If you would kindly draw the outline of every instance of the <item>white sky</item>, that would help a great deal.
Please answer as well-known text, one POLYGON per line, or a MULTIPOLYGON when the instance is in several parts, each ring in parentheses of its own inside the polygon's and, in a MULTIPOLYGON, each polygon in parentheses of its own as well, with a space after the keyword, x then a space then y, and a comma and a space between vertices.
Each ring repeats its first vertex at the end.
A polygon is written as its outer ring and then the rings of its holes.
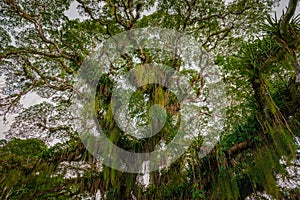
MULTIPOLYGON (((34 93, 30 93, 24 97, 21 102, 23 103, 24 107, 28 107, 32 105, 38 104, 46 100, 41 98, 37 95, 34 93)), ((79 16, 79 14, 76 9, 76 8, 78 4, 77 2, 73 2, 71 5, 69 10, 64 13, 71 19, 75 19, 78 18, 81 20, 85 18, 79 16)), ((4 138, 4 134, 3 133, 8 130, 11 123, 12 123, 15 116, 13 115, 9 115, 7 116, 8 122, 8 124, 4 124, 4 123, 1 117, 0 120, 0 139, 4 138)), ((279 7, 277 7, 273 10, 276 12, 278 19, 281 15, 283 10, 283 8, 284 10, 288 3, 288 0, 281 0, 279 7)), ((3 77, 0 76, 0 87, 2 87, 4 86, 4 82, 3 77)), ((297 9, 296 13, 300 13, 300 8, 299 3, 297 9)), ((154 11, 152 10, 151 10, 150 13, 154 11)), ((231 0, 226 0, 229 1, 231 0)))

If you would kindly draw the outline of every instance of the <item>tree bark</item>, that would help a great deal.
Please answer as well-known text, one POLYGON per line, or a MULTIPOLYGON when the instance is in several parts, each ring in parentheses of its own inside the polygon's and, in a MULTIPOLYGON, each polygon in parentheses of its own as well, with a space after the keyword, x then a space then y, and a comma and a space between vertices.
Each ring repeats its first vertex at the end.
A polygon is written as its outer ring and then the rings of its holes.
POLYGON ((282 41, 284 47, 287 48, 288 53, 291 55, 292 59, 292 65, 294 68, 295 72, 295 76, 296 78, 295 80, 298 84, 300 81, 300 64, 298 61, 296 51, 297 53, 299 42, 299 38, 297 32, 295 35, 291 29, 290 25, 290 21, 294 15, 297 7, 298 0, 290 0, 287 9, 287 11, 281 16, 279 24, 279 30, 282 41))

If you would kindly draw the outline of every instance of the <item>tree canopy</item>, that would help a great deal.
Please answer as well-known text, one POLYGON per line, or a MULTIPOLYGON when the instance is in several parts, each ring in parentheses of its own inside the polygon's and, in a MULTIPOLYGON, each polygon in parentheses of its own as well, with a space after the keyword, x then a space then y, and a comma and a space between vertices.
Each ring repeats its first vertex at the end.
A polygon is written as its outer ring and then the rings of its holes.
MULTIPOLYGON (((280 188, 278 177, 291 178, 286 168, 297 165, 297 139, 300 134, 300 63, 299 59, 300 37, 300 18, 295 12, 298 0, 291 0, 281 16, 273 18, 270 13, 275 5, 273 0, 236 0, 232 1, 194 0, 143 0, 97 0, 53 1, 2 0, 0 4, 0 70, 0 74, 5 80, 5 85, 0 92, 0 114, 5 118, 10 114, 18 114, 0 146, 0 195, 1 199, 78 199, 98 197, 104 199, 242 199, 263 191, 277 199, 300 199, 300 192, 297 188, 280 188), (98 63, 98 56, 92 57, 97 48, 116 35, 150 27, 176 31, 190 37, 209 55, 207 63, 205 59, 200 60, 213 71, 212 64, 220 70, 226 96, 224 124, 222 130, 214 129, 219 140, 210 151, 203 147, 204 137, 196 133, 191 145, 170 165, 151 172, 132 173, 117 170, 102 163, 84 144, 76 126, 73 104, 76 95, 81 94, 76 85, 78 74, 88 64, 98 63), (49 100, 26 108, 22 106, 21 99, 31 92, 49 100), (81 19, 70 19, 66 13, 74 4, 81 19)), ((163 43, 173 51, 166 52, 140 45, 132 35, 128 34, 131 40, 118 41, 117 45, 134 43, 137 48, 128 52, 121 48, 119 57, 108 63, 110 69, 102 72, 101 77, 95 81, 96 72, 91 71, 85 77, 88 82, 96 81, 96 90, 93 102, 97 123, 109 141, 128 152, 141 153, 153 152, 158 145, 169 144, 175 137, 183 119, 181 99, 162 84, 151 83, 140 85, 145 79, 142 65, 154 63, 169 68, 161 68, 153 75, 161 77, 176 73, 188 78, 180 83, 189 87, 198 100, 206 101, 208 84, 204 76, 195 69, 188 68, 180 51, 176 52, 178 43, 163 43), (114 94, 114 89, 124 73, 135 70, 129 78, 136 83, 136 90, 129 99, 128 115, 122 116, 123 110, 113 109, 122 102, 123 93, 114 94), (141 138, 126 134, 121 127, 128 118, 135 120, 127 126, 129 132, 135 132, 138 126, 153 125, 150 131, 156 132, 151 137, 141 138), (165 123, 151 118, 151 111, 158 118, 165 123), (116 119, 116 112, 120 112, 120 123, 116 119)), ((200 115, 195 118, 208 125, 212 114, 209 106, 198 108, 200 115)), ((187 56, 194 57, 196 47, 190 47, 187 56)), ((188 89, 179 87, 180 94, 186 94, 188 89)), ((97 140, 92 140, 90 145, 98 146, 97 140)))

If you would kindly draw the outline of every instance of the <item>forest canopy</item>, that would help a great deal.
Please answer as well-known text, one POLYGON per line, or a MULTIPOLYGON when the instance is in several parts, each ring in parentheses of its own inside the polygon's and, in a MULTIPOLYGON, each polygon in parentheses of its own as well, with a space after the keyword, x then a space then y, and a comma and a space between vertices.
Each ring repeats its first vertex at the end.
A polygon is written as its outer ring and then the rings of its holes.
POLYGON ((1 0, 0 5, 0 75, 5 81, 5 86, 0 88, 0 113, 5 121, 12 114, 16 116, 0 145, 0 199, 203 199, 244 199, 248 197, 263 198, 260 194, 264 193, 275 199, 300 199, 299 184, 292 187, 282 187, 285 182, 300 182, 298 177, 288 172, 291 168, 300 170, 298 150, 300 131, 300 17, 296 12, 298 0, 289 0, 281 16, 271 15, 275 5, 284 1, 262 0, 235 0, 231 1, 215 0, 65 0, 30 1, 26 0, 1 0), (82 71, 87 72, 80 77, 90 86, 95 86, 90 101, 92 106, 83 105, 84 114, 93 119, 107 140, 97 140, 96 135, 85 135, 74 111, 74 104, 78 105, 77 96, 82 97, 88 89, 78 87, 78 77, 82 71), (171 144, 175 145, 172 154, 178 157, 167 164, 168 157, 155 157, 161 165, 149 171, 149 167, 155 161, 145 162, 124 157, 117 160, 114 149, 106 148, 106 142, 133 154, 148 154, 171 144), (143 164, 144 169, 135 173, 113 167, 97 157, 98 148, 106 153, 111 163, 143 164), (192 141, 179 155, 179 147, 174 144, 174 140, 184 143, 185 137, 178 137, 179 129, 195 126, 191 131, 192 141), (22 106, 22 99, 31 94, 36 94, 47 101, 28 107, 22 106), (199 104, 210 101, 210 95, 224 93, 223 99, 214 98, 213 107, 222 110, 222 115, 211 108, 210 104, 199 104), (84 70, 90 66, 106 66, 105 70, 84 70), (217 74, 222 87, 210 81, 217 74), (169 88, 171 80, 178 84, 175 92, 169 88), (69 12, 76 12, 80 18, 70 18, 69 12), (145 30, 165 30, 161 33, 142 32, 145 30), (136 88, 126 100, 131 87, 136 88), (128 102, 128 107, 119 106, 124 102, 128 102), (185 104, 194 109, 184 110, 185 104), (126 84, 125 76, 133 85, 126 84), (211 134, 207 138, 208 129, 211 134), (214 145, 204 145, 210 142, 214 145))

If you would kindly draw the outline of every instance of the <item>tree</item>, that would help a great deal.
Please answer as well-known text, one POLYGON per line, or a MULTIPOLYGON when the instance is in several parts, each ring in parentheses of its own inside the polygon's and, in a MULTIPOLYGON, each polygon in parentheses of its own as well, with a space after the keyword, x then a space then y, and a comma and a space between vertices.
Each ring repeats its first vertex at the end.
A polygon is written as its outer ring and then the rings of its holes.
MULTIPOLYGON (((1 152, 3 161, 1 167, 1 198, 24 198, 25 195, 31 198, 80 198, 84 196, 94 196, 99 190, 102 198, 113 199, 119 198, 130 199, 134 196, 139 199, 234 199, 243 198, 255 191, 264 190, 277 197, 285 196, 276 185, 276 173, 282 173, 285 167, 278 163, 282 156, 286 156, 288 161, 295 157, 294 136, 299 134, 299 60, 297 56, 299 48, 299 18, 294 17, 297 1, 291 0, 287 10, 278 21, 269 19, 265 25, 266 14, 272 7, 273 1, 237 0, 230 3, 219 1, 186 0, 172 1, 129 1, 125 0, 103 1, 76 0, 77 7, 81 16, 85 16, 85 20, 71 20, 63 13, 70 7, 71 1, 23 1, 5 0, 0 2, 1 36, 2 45, 0 49, 1 71, 6 79, 7 87, 3 88, 0 102, 2 114, 13 113, 19 114, 7 135, 10 141, 3 141, 1 152), (147 27, 156 27, 173 29, 195 37, 196 41, 215 57, 215 63, 222 67, 228 95, 231 101, 228 107, 226 122, 220 143, 203 159, 198 156, 203 141, 201 137, 197 138, 183 156, 166 169, 151 173, 150 186, 146 188, 137 181, 138 174, 125 173, 106 166, 100 166, 96 159, 85 148, 71 125, 74 117, 70 110, 74 94, 80 93, 74 86, 74 78, 84 60, 93 50, 97 44, 124 31, 147 27), (43 103, 24 110, 20 102, 21 98, 30 92, 36 92, 43 97, 51 99, 52 103, 43 103), (49 144, 53 138, 58 138, 62 141, 50 148, 32 137, 41 138, 49 144), (67 177, 71 172, 78 173, 73 177, 67 177), (147 14, 153 7, 156 11, 147 14), (12 139, 16 137, 27 140, 12 139)), ((120 64, 116 63, 98 82, 96 101, 97 118, 109 139, 120 147, 135 152, 151 152, 162 139, 166 141, 172 139, 177 126, 171 118, 178 115, 179 103, 165 87, 151 83, 144 87, 140 87, 131 99, 130 108, 134 116, 139 116, 141 123, 149 121, 143 110, 149 108, 153 103, 165 106, 167 115, 165 128, 158 134, 146 140, 141 140, 124 135, 113 119, 110 106, 115 79, 113 77, 132 68, 137 69, 139 65, 134 58, 138 58, 145 64, 154 60, 158 63, 167 64, 179 72, 188 75, 190 83, 196 90, 200 90, 202 78, 196 75, 195 71, 184 69, 180 60, 145 48, 122 55, 120 64), (149 96, 148 101, 141 102, 143 96, 149 96)))

